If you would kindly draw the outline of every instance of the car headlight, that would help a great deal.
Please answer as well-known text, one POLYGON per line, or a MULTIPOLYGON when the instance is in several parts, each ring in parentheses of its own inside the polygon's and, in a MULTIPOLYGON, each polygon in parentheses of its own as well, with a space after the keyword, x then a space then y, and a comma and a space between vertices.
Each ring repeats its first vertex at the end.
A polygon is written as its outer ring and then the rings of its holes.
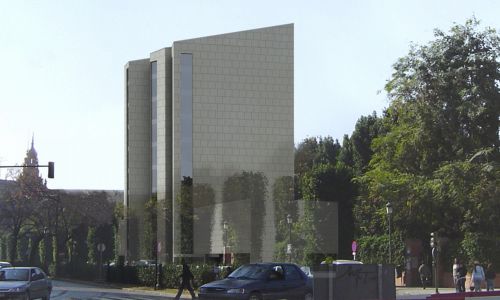
POLYGON ((239 289, 231 289, 227 290, 227 293, 234 294, 243 294, 245 293, 245 289, 241 288, 237 288, 239 289))
POLYGON ((17 288, 12 288, 7 291, 9 292, 24 292, 26 288, 24 287, 15 287, 17 288))

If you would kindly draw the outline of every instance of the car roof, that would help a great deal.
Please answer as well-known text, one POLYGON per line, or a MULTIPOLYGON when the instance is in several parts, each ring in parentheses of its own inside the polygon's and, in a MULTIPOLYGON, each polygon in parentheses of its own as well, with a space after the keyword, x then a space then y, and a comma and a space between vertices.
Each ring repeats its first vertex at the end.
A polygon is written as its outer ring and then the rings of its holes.
POLYGON ((291 265, 299 267, 297 265, 293 263, 289 263, 285 262, 286 263, 276 262, 258 262, 256 263, 250 263, 245 265, 254 265, 271 266, 289 265, 291 265))
POLYGON ((25 270, 38 269, 40 268, 34 267, 8 267, 6 268, 2 268, 2 270, 14 269, 19 270, 25 270))
POLYGON ((360 261, 350 260, 336 260, 331 263, 333 264, 364 264, 360 261))

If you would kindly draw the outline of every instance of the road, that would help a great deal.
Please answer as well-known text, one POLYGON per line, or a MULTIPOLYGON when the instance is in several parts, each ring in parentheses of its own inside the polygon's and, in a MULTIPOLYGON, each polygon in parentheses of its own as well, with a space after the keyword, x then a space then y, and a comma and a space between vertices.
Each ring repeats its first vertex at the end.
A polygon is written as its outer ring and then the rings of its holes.
MULTIPOLYGON (((78 283, 66 281, 53 280, 53 291, 51 295, 51 299, 56 300, 118 300, 126 299, 143 300, 168 300, 173 299, 173 295, 158 291, 146 291, 123 289, 113 288, 103 285, 88 283, 78 283)), ((418 299, 426 299, 426 297, 434 293, 434 289, 428 289, 424 290, 420 288, 405 288, 398 287, 396 290, 398 300, 409 299, 415 300, 418 299)), ((453 293, 455 289, 444 288, 440 289, 440 293, 453 293)), ((184 299, 190 299, 190 297, 185 294, 184 299)))
POLYGON ((146 300, 173 299, 172 295, 168 295, 162 292, 148 291, 127 290, 114 288, 110 288, 103 286, 88 284, 70 282, 57 280, 53 280, 53 290, 51 295, 51 299, 58 300, 104 300, 119 300, 123 299, 146 300))

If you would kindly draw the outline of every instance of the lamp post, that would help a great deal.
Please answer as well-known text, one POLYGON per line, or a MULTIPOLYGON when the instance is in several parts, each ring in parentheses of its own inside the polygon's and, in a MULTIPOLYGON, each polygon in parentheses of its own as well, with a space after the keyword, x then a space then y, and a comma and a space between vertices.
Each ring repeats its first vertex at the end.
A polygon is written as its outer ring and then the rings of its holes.
POLYGON ((438 285, 439 285, 438 276, 438 244, 437 233, 431 232, 430 237, 431 235, 430 242, 430 246, 432 250, 431 255, 432 253, 432 264, 434 275, 435 290, 436 294, 439 294, 438 285))
POLYGON ((292 218, 291 214, 288 214, 287 217, 287 221, 289 232, 289 242, 287 246, 287 252, 289 255, 289 262, 291 262, 292 250, 291 233, 292 218))
POLYGON ((388 224, 389 242, 389 263, 392 263, 392 256, 391 231, 391 216, 393 212, 393 207, 391 203, 392 202, 387 202, 386 206, 386 210, 388 218, 388 224))
POLYGON ((223 223, 224 236, 223 237, 223 257, 223 265, 226 265, 227 247, 227 235, 228 225, 227 221, 224 220, 223 223))

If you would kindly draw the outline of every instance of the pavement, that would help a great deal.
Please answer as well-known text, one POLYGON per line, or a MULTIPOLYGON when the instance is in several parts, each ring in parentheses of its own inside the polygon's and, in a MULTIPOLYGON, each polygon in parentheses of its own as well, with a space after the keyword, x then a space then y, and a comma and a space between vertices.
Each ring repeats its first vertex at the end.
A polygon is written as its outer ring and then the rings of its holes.
MULTIPOLYGON (((104 282, 96 282, 76 280, 64 278, 59 280, 70 282, 92 285, 98 287, 111 288, 139 292, 143 293, 147 295, 153 295, 166 297, 168 299, 173 299, 177 291, 172 289, 166 290, 155 290, 148 288, 134 286, 130 286, 118 284, 112 284, 104 282)), ((435 287, 429 287, 425 289, 418 287, 412 287, 396 286, 396 300, 422 300, 436 293, 435 287)), ((455 288, 439 288, 438 290, 440 294, 455 293, 455 288)), ((186 291, 181 297, 183 299, 192 299, 186 291)))
MULTIPOLYGON (((396 299, 403 299, 410 300, 425 299, 430 296, 436 293, 436 289, 433 287, 429 287, 425 289, 421 287, 396 287, 396 299)), ((455 288, 439 288, 438 290, 439 294, 455 293, 455 288)))

